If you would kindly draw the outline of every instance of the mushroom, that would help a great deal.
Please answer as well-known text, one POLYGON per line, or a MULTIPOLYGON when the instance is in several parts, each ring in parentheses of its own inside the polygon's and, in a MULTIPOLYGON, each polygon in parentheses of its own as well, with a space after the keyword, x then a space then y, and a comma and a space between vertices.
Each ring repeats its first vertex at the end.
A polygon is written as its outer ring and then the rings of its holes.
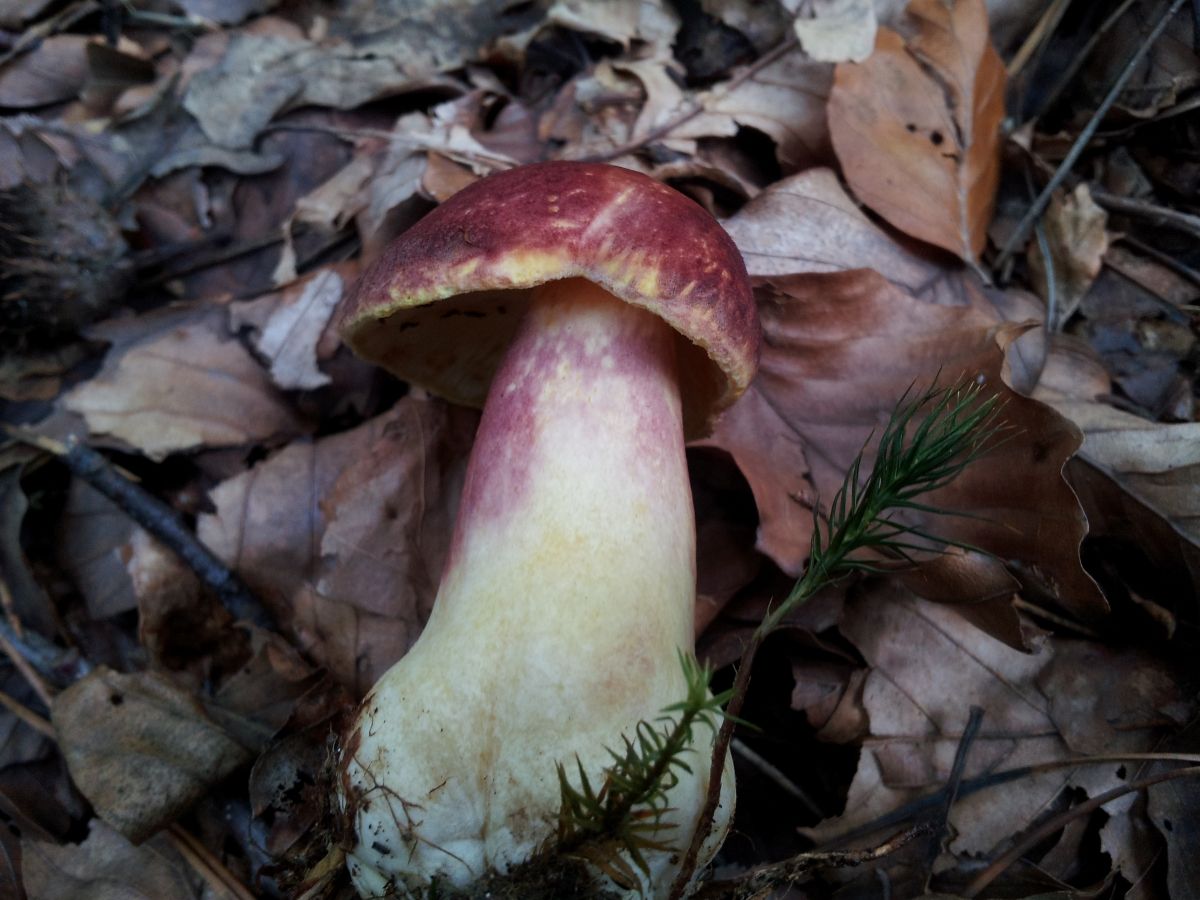
MULTIPOLYGON (((483 407, 449 553, 431 617, 419 639, 369 692, 343 740, 339 779, 340 802, 355 833, 347 865, 360 894, 422 896, 437 884, 462 886, 525 861, 555 833, 561 798, 556 763, 576 772, 575 759, 597 784, 614 746, 687 692, 679 654, 694 652, 695 528, 684 444, 709 429, 715 416, 745 390, 756 368, 760 333, 748 279, 738 249, 710 215, 680 193, 643 175, 608 165, 553 161, 514 169, 472 183, 399 237, 363 276, 339 313, 342 337, 360 356, 455 402, 483 407)), ((681 852, 647 852, 651 872, 639 891, 655 897, 666 893, 708 790, 708 766, 700 763, 671 790, 668 838, 681 852)), ((703 864, 717 851, 732 814, 734 791, 728 760, 717 819, 703 864)))

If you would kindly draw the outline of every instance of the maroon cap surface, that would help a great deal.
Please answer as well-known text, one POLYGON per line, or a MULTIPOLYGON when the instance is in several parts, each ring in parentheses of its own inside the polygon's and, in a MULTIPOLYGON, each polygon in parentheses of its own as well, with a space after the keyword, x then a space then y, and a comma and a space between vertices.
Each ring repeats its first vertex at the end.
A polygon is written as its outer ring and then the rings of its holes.
POLYGON ((687 436, 704 434, 714 417, 744 392, 757 367, 760 331, 749 280, 739 251, 718 223, 701 207, 671 188, 631 170, 602 164, 549 162, 512 169, 475 182, 442 204, 393 242, 361 277, 339 311, 341 335, 358 355, 458 403, 481 406, 496 367, 526 307, 530 288, 557 279, 581 277, 600 285, 616 297, 657 314, 682 336, 681 374, 687 436))

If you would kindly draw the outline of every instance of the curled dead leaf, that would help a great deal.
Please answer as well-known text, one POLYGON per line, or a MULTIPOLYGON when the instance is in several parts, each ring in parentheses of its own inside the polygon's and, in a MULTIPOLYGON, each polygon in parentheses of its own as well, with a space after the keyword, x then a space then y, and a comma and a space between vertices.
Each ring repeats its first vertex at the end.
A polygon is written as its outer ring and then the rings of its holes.
POLYGON ((1074 312, 1101 269, 1109 243, 1109 236, 1106 230, 1107 214, 1092 198, 1086 183, 1081 183, 1069 195, 1056 194, 1047 209, 1044 221, 1046 238, 1053 265, 1048 268, 1038 242, 1030 242, 1030 266, 1039 295, 1048 303, 1050 295, 1049 272, 1053 271, 1053 287, 1056 304, 1055 319, 1051 327, 1059 328, 1074 312))

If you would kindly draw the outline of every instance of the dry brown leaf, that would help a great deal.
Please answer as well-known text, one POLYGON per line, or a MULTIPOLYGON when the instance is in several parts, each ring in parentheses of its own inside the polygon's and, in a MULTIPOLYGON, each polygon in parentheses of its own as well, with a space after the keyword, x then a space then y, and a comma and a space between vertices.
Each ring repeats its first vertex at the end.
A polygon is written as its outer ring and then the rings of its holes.
POLYGON ((249 750, 233 739, 205 713, 197 697, 185 691, 164 676, 150 672, 122 674, 101 666, 59 694, 52 704, 51 717, 73 781, 103 819, 136 844, 175 818, 251 757, 249 750))
MULTIPOLYGON (((1161 662, 1145 651, 1127 651, 1105 657, 1111 683, 1121 683, 1117 707, 1126 714, 1111 722, 1104 720, 1104 693, 1097 693, 1093 670, 1078 674, 1070 667, 1096 651, 1094 645, 1073 641, 1046 641, 1035 654, 1019 653, 975 630, 948 609, 892 591, 891 596, 879 592, 849 600, 841 629, 871 665, 862 697, 872 725, 844 813, 812 830, 822 840, 864 823, 918 795, 944 786, 972 705, 982 706, 985 718, 967 760, 966 777, 1034 763, 1070 758, 1075 755, 1059 733, 1059 719, 1076 714, 1072 732, 1120 753, 1152 750, 1173 718, 1162 711, 1190 713, 1192 707, 1161 662)), ((948 848, 955 854, 991 854, 1039 817, 1063 788, 1076 785, 1092 796, 1125 783, 1114 764, 1060 769, 1025 777, 998 790, 986 790, 960 798, 950 813, 954 836, 948 848)))
POLYGON ((243 746, 253 747, 256 753, 264 749, 270 740, 288 720, 297 702, 325 676, 313 669, 283 637, 251 626, 247 628, 250 640, 250 656, 239 669, 223 680, 207 705, 207 713, 243 746))
POLYGON ((222 310, 203 308, 152 315, 96 327, 95 336, 113 341, 102 371, 64 396, 63 406, 84 417, 92 434, 109 435, 159 461, 171 453, 201 447, 236 446, 299 432, 299 423, 292 411, 278 394, 264 371, 239 342, 225 334, 222 310))
POLYGON ((733 87, 719 85, 697 97, 707 115, 671 132, 673 138, 700 138, 712 132, 712 116, 727 116, 739 125, 763 132, 775 141, 778 160, 786 173, 828 163, 832 153, 825 109, 833 77, 832 65, 811 61, 797 48, 733 87))
MULTIPOLYGON (((849 465, 873 431, 878 432, 902 394, 913 384, 978 379, 1005 400, 1000 421, 1011 430, 1008 440, 970 466, 952 485, 928 497, 929 503, 972 515, 935 518, 923 524, 934 532, 1034 568, 1064 607, 1087 619, 1107 609, 1098 590, 1079 565, 1078 546, 1087 530, 1085 520, 1061 473, 1078 442, 1077 432, 1045 406, 1012 392, 1001 379, 1003 350, 1014 333, 996 330, 994 320, 972 307, 945 307, 915 300, 874 272, 859 270, 836 274, 773 279, 759 304, 765 339, 759 374, 747 395, 721 420, 711 442, 731 453, 752 486, 760 515, 759 547, 788 572, 799 573, 807 556, 814 504, 830 502, 849 465)), ((994 563, 978 558, 975 580, 958 571, 942 571, 945 578, 962 590, 975 585, 985 594, 974 599, 995 599, 994 563)))
POLYGON ((874 54, 861 64, 839 64, 827 108, 833 145, 851 188, 864 202, 899 229, 975 263, 984 246, 1000 172, 1000 124, 1004 114, 1004 67, 989 40, 987 12, 982 0, 961 0, 949 6, 941 0, 913 0, 907 11, 917 25, 917 34, 907 44, 897 31, 880 27, 874 54))
POLYGON ((855 667, 848 662, 839 663, 828 660, 794 660, 792 666, 793 688, 791 698, 792 709, 803 711, 819 740, 837 743, 849 743, 860 739, 866 735, 869 722, 861 701, 862 688, 867 674, 865 670, 855 667))
POLYGON ((7 349, 0 361, 0 398, 16 402, 43 400, 51 400, 60 392, 63 374, 87 356, 84 344, 68 344, 53 349, 20 352, 7 349))
POLYGON ((140 846, 136 846, 96 817, 90 821, 88 838, 78 844, 56 845, 27 840, 22 843, 25 888, 31 900, 191 900, 197 896, 198 878, 165 836, 156 836, 140 846))
POLYGON ((975 302, 966 274, 938 263, 901 244, 867 218, 842 187, 837 175, 831 170, 818 167, 774 183, 724 223, 745 258, 750 276, 758 278, 806 273, 823 273, 865 268, 873 268, 917 298, 941 305, 969 305, 975 302))
POLYGON ((873 0, 813 0, 811 18, 795 18, 793 27, 803 50, 815 60, 825 62, 860 62, 870 56, 874 48, 877 28, 876 10, 873 0))
POLYGON ((326 666, 343 683, 363 691, 412 644, 428 612, 437 585, 474 415, 439 403, 408 397, 390 411, 349 432, 285 448, 246 473, 221 484, 211 493, 218 512, 199 519, 199 536, 242 575, 311 658, 326 666))
POLYGON ((0 71, 0 107, 29 108, 44 106, 74 98, 82 89, 87 78, 87 46, 91 39, 80 35, 59 34, 50 36, 39 42, 33 50, 7 62, 0 71))
MULTIPOLYGON (((583 158, 608 155, 631 140, 639 118, 658 121, 678 114, 676 103, 682 102, 683 92, 673 83, 652 80, 650 85, 643 84, 636 74, 616 67, 611 61, 603 60, 596 65, 573 78, 556 96, 552 105, 539 119, 538 136, 541 141, 563 142, 565 158, 583 158)), ((655 71, 652 64, 647 71, 655 71)))
MULTIPOLYGON (((1051 324, 1057 329, 1072 315, 1100 271, 1109 243, 1109 236, 1106 230, 1107 214, 1093 200, 1086 183, 1080 183, 1072 193, 1054 195, 1044 217, 1045 233, 1051 257, 1056 305, 1055 322, 1051 324)), ((1031 241, 1029 259, 1034 282, 1040 296, 1048 303, 1050 297, 1046 264, 1038 241, 1031 241)))

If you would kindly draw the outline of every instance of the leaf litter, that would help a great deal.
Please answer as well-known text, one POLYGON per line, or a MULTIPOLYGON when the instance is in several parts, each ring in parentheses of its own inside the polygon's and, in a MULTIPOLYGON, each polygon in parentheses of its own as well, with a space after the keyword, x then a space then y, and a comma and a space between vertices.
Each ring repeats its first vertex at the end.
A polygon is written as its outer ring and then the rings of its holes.
MULTIPOLYGON (((10 38, 0 62, 0 188, 55 185, 57 201, 115 223, 129 283, 50 338, 24 328, 0 368, 5 423, 85 440, 174 509, 271 610, 278 633, 236 622, 185 563, 52 458, 4 450, 4 696, 0 806, 21 834, 5 836, 4 884, 30 897, 87 896, 93 882, 152 896, 279 895, 298 883, 332 896, 339 868, 318 827, 329 798, 317 789, 338 718, 412 644, 430 613, 476 419, 350 360, 330 328, 331 312, 360 265, 442 199, 486 173, 542 158, 607 158, 666 180, 724 219, 752 274, 767 336, 761 377, 708 440, 690 450, 701 550, 697 628, 713 660, 736 661, 745 636, 805 564, 812 527, 854 458, 907 388, 967 376, 1003 398, 1004 439, 933 500, 961 514, 923 524, 962 544, 909 570, 837 586, 797 612, 761 656, 747 713, 768 729, 755 757, 735 748, 745 785, 737 827, 759 851, 726 850, 733 869, 775 861, 957 789, 942 832, 877 861, 806 872, 819 892, 891 880, 893 891, 974 895, 981 864, 1017 847, 1025 858, 983 873, 1010 897, 1108 886, 1142 898, 1190 896, 1195 780, 1170 780, 1114 797, 1089 815, 1086 804, 1169 768, 1136 754, 1197 752, 1195 685, 1182 665, 1194 650, 1200 546, 1194 397, 1196 261, 1169 213, 1188 188, 1189 100, 1197 82, 1187 17, 1174 22, 1103 124, 1130 147, 1095 144, 1008 267, 994 268, 996 246, 1052 170, 1148 27, 1106 27, 1099 10, 1050 19, 1036 3, 691 3, 627 2, 351 4, 328 20, 277 4, 204 0, 157 19, 129 6, 116 34, 34 3, 2 11, 10 38), (997 50, 1024 66, 1009 98, 1075 65, 1067 85, 1008 109, 1038 111, 1002 156, 1005 72, 997 50), (764 813, 759 776, 793 799, 764 813), (1034 846, 1020 844, 1057 815, 1066 823, 1034 846), (1077 36, 1094 34, 1099 49, 1088 64, 1077 36), (73 669, 67 647, 89 658, 73 669)), ((7 282, 1 303, 44 311, 7 282)))

